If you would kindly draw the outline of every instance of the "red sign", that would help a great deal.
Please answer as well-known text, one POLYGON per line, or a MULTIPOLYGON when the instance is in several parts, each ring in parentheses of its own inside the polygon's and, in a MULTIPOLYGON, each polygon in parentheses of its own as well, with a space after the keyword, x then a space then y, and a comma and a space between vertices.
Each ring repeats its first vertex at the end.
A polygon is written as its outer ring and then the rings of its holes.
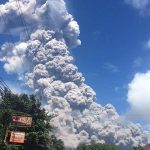
POLYGON ((31 126, 32 122, 32 117, 28 117, 18 116, 12 116, 12 120, 15 124, 16 122, 16 125, 21 126, 31 126))
POLYGON ((11 131, 10 142, 15 143, 24 143, 25 137, 25 132, 17 132, 11 131))

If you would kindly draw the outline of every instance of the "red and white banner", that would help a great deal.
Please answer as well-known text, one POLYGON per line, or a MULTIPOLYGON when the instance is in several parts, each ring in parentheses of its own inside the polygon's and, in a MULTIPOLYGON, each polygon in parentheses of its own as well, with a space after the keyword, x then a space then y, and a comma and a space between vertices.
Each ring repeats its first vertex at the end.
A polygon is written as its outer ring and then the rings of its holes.
POLYGON ((32 122, 32 117, 28 117, 18 116, 12 116, 12 120, 15 124, 16 122, 16 125, 21 126, 31 126, 32 122))

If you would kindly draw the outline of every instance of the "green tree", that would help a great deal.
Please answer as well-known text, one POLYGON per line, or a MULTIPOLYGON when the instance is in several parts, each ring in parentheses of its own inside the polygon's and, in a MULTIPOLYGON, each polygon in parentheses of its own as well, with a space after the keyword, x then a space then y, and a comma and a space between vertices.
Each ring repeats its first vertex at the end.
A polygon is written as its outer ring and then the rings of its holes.
MULTIPOLYGON (((0 128, 2 132, 1 133, 1 144, 2 144, 5 138, 4 133, 8 127, 10 130, 14 130, 17 128, 12 126, 10 128, 11 118, 12 114, 25 115, 30 115, 32 118, 32 126, 30 127, 24 128, 20 128, 19 131, 23 131, 26 132, 26 140, 23 146, 23 150, 35 149, 36 150, 64 150, 64 145, 62 141, 58 139, 54 136, 50 136, 50 132, 51 132, 53 128, 50 123, 50 122, 53 117, 52 115, 48 115, 45 110, 41 108, 41 104, 37 98, 33 95, 29 96, 25 94, 18 95, 16 94, 12 94, 10 91, 6 90, 4 95, 2 97, 0 104, 0 128)), ((6 148, 3 149, 6 150, 6 148)), ((13 149, 15 148, 10 148, 13 149)))
POLYGON ((53 150, 65 150, 65 147, 61 146, 63 145, 63 142, 59 139, 57 139, 53 134, 51 137, 50 144, 53 150))
POLYGON ((133 150, 142 150, 142 146, 138 145, 139 146, 135 146, 134 145, 133 150))
POLYGON ((78 146, 77 149, 78 150, 118 150, 117 146, 108 144, 104 144, 98 143, 97 144, 93 144, 87 145, 83 144, 78 146))
POLYGON ((2 109, 0 113, 0 121, 1 135, 1 140, 4 141, 5 139, 5 133, 10 124, 11 120, 11 116, 13 113, 14 112, 10 109, 2 109))

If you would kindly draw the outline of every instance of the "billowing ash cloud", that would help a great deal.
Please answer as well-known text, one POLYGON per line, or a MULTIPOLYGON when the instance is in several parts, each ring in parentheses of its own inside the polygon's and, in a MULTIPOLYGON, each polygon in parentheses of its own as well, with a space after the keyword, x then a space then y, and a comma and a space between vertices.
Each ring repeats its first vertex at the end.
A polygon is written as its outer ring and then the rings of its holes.
POLYGON ((80 44, 80 40, 78 40, 79 33, 80 35, 79 27, 77 23, 73 18, 71 14, 68 13, 65 2, 62 0, 12 0, 8 0, 10 1, 5 3, 7 4, 1 5, 0 6, 0 14, 2 17, 0 23, 0 33, 4 33, 10 31, 12 32, 10 33, 20 33, 20 31, 24 31, 24 36, 27 36, 28 39, 28 34, 38 28, 42 28, 46 29, 53 30, 56 32, 56 36, 60 39, 65 40, 66 44, 70 47, 71 46, 75 46, 80 44))
MULTIPOLYGON (((70 48, 80 44, 79 40, 77 38, 79 34, 79 28, 77 22, 75 22, 73 18, 67 11, 65 3, 63 0, 48 0, 35 2, 35 0, 23 0, 20 3, 28 28, 33 28, 33 33, 31 34, 29 39, 24 40, 14 44, 6 43, 1 47, 0 60, 4 62, 4 68, 9 73, 16 73, 20 76, 23 76, 27 85, 35 91, 35 93, 41 97, 43 105, 49 113, 57 114, 53 122, 57 127, 55 134, 64 141, 66 146, 74 148, 80 143, 101 142, 114 143, 120 146, 121 150, 128 150, 132 149, 132 146, 139 143, 147 143, 147 138, 140 125, 125 122, 117 113, 114 107, 110 104, 103 107, 99 104, 96 103, 96 94, 89 86, 84 83, 84 78, 73 63, 73 58, 70 52, 70 48), (33 22, 35 22, 34 27, 33 26, 33 22)), ((18 10, 14 0, 11 0, 4 5, 0 5, 0 9, 7 20, 7 24, 3 28, 2 32, 16 28, 23 28, 23 24, 13 24, 13 21, 18 18, 18 10), (9 24, 11 23, 14 25, 12 26, 9 24), (13 15, 13 20, 11 19, 13 15)), ((4 22, 0 22, 1 26, 4 22)))

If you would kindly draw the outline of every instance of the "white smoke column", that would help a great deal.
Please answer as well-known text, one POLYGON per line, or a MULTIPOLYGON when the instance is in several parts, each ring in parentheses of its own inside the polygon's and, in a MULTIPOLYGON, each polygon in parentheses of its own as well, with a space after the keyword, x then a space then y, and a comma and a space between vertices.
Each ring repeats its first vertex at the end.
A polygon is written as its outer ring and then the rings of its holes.
MULTIPOLYGON (((70 52, 70 48, 80 44, 78 37, 79 33, 80 33, 78 24, 67 11, 65 2, 62 0, 48 0, 35 2, 35 0, 23 0, 19 2, 23 9, 23 13, 25 17, 26 23, 29 27, 33 28, 33 32, 30 36, 30 38, 24 41, 20 41, 14 45, 6 43, 1 47, 0 60, 4 62, 4 67, 7 72, 12 73, 16 73, 20 76, 24 76, 26 83, 30 88, 34 89, 35 93, 41 97, 43 106, 50 114, 52 113, 57 114, 53 122, 57 128, 55 132, 56 136, 62 139, 67 147, 75 148, 81 143, 99 142, 104 144, 104 142, 118 144, 121 150, 131 150, 133 145, 140 143, 143 144, 147 142, 147 138, 140 125, 124 122, 119 116, 113 106, 109 104, 104 107, 96 103, 96 94, 91 88, 84 83, 84 78, 73 63, 73 58, 70 52), (35 22, 34 27, 32 26, 31 22, 35 22)), ((4 32, 8 30, 18 29, 24 28, 23 24, 12 24, 12 27, 9 23, 18 18, 18 11, 15 0, 11 0, 4 5, 0 5, 0 9, 7 20, 7 23, 4 27, 1 21, 2 28, 1 32, 4 32)))

